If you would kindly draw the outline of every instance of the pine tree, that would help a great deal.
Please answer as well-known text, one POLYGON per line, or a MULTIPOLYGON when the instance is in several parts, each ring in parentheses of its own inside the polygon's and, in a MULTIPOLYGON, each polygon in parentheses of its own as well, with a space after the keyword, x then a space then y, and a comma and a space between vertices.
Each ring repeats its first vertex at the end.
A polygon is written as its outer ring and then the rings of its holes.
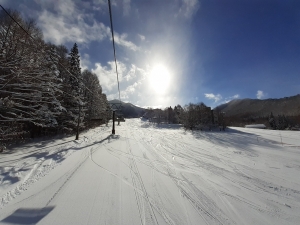
POLYGON ((284 129, 291 127, 290 126, 289 122, 285 115, 283 115, 284 129))
POLYGON ((29 137, 27 132, 31 132, 31 137, 38 133, 57 130, 64 130, 61 128, 66 128, 71 131, 76 129, 79 121, 80 129, 84 127, 85 110, 86 104, 89 108, 89 115, 105 119, 109 119, 110 115, 106 110, 109 106, 105 94, 102 93, 102 89, 96 76, 92 74, 90 81, 86 84, 92 92, 86 90, 80 68, 80 58, 76 42, 67 58, 68 51, 65 46, 57 46, 45 43, 43 39, 41 30, 37 27, 34 20, 24 20, 18 12, 8 11, 14 19, 5 14, 0 12, 0 153, 4 148, 7 143, 11 143, 18 139, 29 137), (88 97, 89 106, 85 102, 85 95, 88 97))
POLYGON ((105 119, 104 113, 105 115, 106 111, 106 98, 107 97, 102 94, 102 88, 99 82, 97 75, 87 70, 86 70, 82 72, 83 76, 83 81, 86 88, 85 90, 86 108, 87 111, 86 116, 86 122, 90 122, 94 119, 105 119))
POLYGON ((84 113, 85 109, 83 108, 85 104, 83 79, 80 66, 80 58, 77 44, 75 43, 70 52, 69 57, 69 70, 70 74, 68 75, 68 79, 65 80, 66 91, 64 93, 68 100, 65 104, 67 111, 67 117, 66 124, 67 128, 71 131, 76 131, 79 122, 79 128, 82 129, 84 128, 84 123, 83 121, 85 116, 84 113))
POLYGON ((272 112, 271 113, 269 116, 269 122, 270 126, 272 129, 276 129, 276 122, 272 112))
POLYGON ((58 76, 56 56, 55 52, 51 52, 47 45, 45 45, 41 37, 41 31, 38 29, 33 20, 25 21, 21 18, 18 13, 14 13, 15 18, 27 31, 35 39, 33 39, 18 26, 14 23, 7 21, 8 26, 3 34, 0 31, 0 38, 2 45, 0 56, 1 71, 0 86, 0 99, 5 99, 5 105, 0 106, 0 116, 3 123, 3 127, 8 125, 9 127, 16 126, 15 133, 21 132, 20 128, 25 127, 31 131, 32 137, 34 136, 34 131, 38 127, 39 131, 43 127, 54 127, 58 124, 55 118, 60 112, 61 108, 60 102, 55 98, 60 91, 58 76))
POLYGON ((278 124, 277 129, 282 130, 286 129, 288 126, 288 121, 284 115, 278 115, 278 124))
POLYGON ((58 62, 59 57, 54 47, 50 45, 46 47, 45 56, 42 61, 39 72, 40 74, 45 80, 41 82, 40 86, 42 94, 42 100, 44 103, 40 110, 39 109, 40 116, 43 122, 43 127, 55 127, 59 125, 56 119, 61 113, 64 109, 60 101, 60 97, 62 94, 62 82, 59 77, 58 62))
POLYGON ((67 109, 69 108, 70 95, 69 72, 69 66, 68 51, 66 47, 62 45, 58 46, 53 46, 56 50, 58 57, 58 63, 57 67, 59 74, 58 79, 62 82, 61 89, 63 92, 62 94, 58 96, 58 99, 61 103, 63 110, 62 114, 57 118, 58 124, 57 131, 69 131, 71 130, 69 121, 70 119, 68 115, 67 109))

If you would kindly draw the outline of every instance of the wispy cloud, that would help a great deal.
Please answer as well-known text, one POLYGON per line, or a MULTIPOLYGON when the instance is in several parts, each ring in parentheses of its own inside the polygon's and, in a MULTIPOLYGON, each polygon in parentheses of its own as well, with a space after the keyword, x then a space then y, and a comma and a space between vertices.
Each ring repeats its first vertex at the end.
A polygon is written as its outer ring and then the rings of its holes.
POLYGON ((139 37, 143 42, 146 38, 144 35, 138 34, 139 37))
POLYGON ((219 102, 222 98, 223 97, 219 94, 216 95, 212 93, 206 93, 205 96, 207 98, 216 101, 214 102, 219 102))
MULTIPOLYGON (((116 89, 117 85, 117 79, 115 71, 115 66, 113 61, 109 62, 108 61, 108 66, 102 66, 101 63, 96 63, 94 69, 92 69, 92 72, 96 74, 98 77, 100 84, 105 92, 111 92, 113 89, 118 90, 116 89)), ((118 69, 119 77, 119 81, 122 81, 123 79, 123 75, 126 70, 126 65, 122 63, 118 63, 118 69)))
POLYGON ((182 4, 179 10, 179 12, 178 14, 183 16, 187 18, 191 18, 198 10, 200 7, 200 5, 199 0, 182 0, 182 4))
MULTIPOLYGON (((118 69, 120 86, 120 90, 121 100, 131 99, 131 101, 137 100, 139 91, 143 90, 142 86, 146 84, 145 83, 146 71, 140 68, 135 65, 126 66, 124 63, 118 62, 118 69)), ((103 89, 103 92, 106 93, 109 100, 114 99, 119 97, 118 95, 117 80, 115 70, 115 66, 113 61, 106 63, 109 65, 101 65, 101 63, 96 63, 94 69, 91 71, 96 74, 103 89)))
POLYGON ((266 94, 262 91, 260 90, 258 90, 256 95, 257 99, 263 99, 261 98, 265 97, 266 94))
POLYGON ((57 13, 44 9, 38 18, 38 22, 43 31, 44 37, 46 41, 50 41, 56 44, 63 44, 67 42, 88 43, 91 41, 97 40, 100 41, 108 37, 110 31, 109 27, 105 26, 104 24, 93 19, 91 15, 86 14, 82 14, 75 6, 73 2, 69 1, 58 1, 60 6, 57 13), (86 23, 84 19, 88 19, 93 20, 91 24, 86 23))
POLYGON ((86 54, 83 54, 80 58, 80 66, 82 71, 84 71, 84 70, 89 68, 91 65, 90 61, 90 57, 89 55, 85 53, 86 54))
POLYGON ((96 5, 106 5, 107 3, 107 1, 105 0, 93 0, 93 3, 96 5))
MULTIPOLYGON (((98 21, 94 18, 94 14, 90 13, 84 13, 84 10, 79 10, 77 5, 75 5, 73 1, 69 0, 63 1, 57 1, 57 4, 54 5, 54 10, 47 10, 52 7, 47 3, 43 8, 42 12, 38 18, 38 25, 42 28, 45 40, 51 42, 55 44, 64 44, 68 42, 73 42, 87 44, 93 41, 101 41, 105 39, 111 39, 111 33, 110 28, 103 23, 98 21)), ((119 34, 115 31, 115 42, 116 44, 127 48, 131 50, 135 51, 140 48, 132 42, 127 39, 127 33, 119 34)), ((81 7, 90 7, 91 9, 94 7, 102 7, 102 1, 100 1, 97 6, 88 4, 81 7)))
POLYGON ((116 43, 117 44, 121 46, 123 46, 129 48, 130 50, 135 51, 139 50, 139 46, 138 48, 133 42, 129 41, 126 40, 126 39, 128 35, 125 33, 121 35, 117 34, 119 33, 114 33, 114 39, 116 43))
POLYGON ((130 12, 131 7, 130 2, 131 4, 131 0, 123 0, 123 14, 124 16, 128 16, 130 12))
POLYGON ((230 102, 231 100, 240 98, 240 96, 241 95, 238 94, 228 97, 225 98, 224 101, 223 101, 219 104, 222 104, 230 102))
POLYGON ((128 99, 130 95, 134 94, 136 91, 136 89, 139 84, 136 82, 131 85, 127 86, 126 90, 121 92, 121 95, 124 97, 121 99, 128 99))
POLYGON ((126 78, 126 81, 129 81, 135 78, 136 76, 136 71, 137 67, 136 66, 132 64, 131 67, 128 72, 124 77, 125 80, 126 78))

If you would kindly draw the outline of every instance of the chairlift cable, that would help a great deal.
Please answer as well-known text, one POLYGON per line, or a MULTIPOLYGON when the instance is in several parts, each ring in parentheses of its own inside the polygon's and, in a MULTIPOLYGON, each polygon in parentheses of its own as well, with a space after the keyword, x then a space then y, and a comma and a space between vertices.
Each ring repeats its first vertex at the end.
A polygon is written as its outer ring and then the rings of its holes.
POLYGON ((111 4, 110 0, 108 0, 109 11, 110 17, 110 21, 111 29, 112 39, 113 47, 114 57, 116 69, 117 79, 118 85, 119 99, 121 105, 120 92, 119 84, 118 71, 117 66, 116 53, 115 49, 114 34, 113 28, 112 15, 111 4))

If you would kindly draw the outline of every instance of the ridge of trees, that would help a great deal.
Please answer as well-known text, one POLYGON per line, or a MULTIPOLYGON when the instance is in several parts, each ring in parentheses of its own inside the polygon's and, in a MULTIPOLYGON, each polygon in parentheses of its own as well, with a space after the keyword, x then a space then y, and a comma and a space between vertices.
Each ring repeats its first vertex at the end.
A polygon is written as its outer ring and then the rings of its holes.
POLYGON ((66 47, 62 45, 58 46, 44 42, 42 32, 37 26, 34 20, 24 20, 17 11, 9 11, 10 15, 22 26, 22 28, 6 14, 0 11, 0 152, 9 143, 31 137, 63 133, 74 133, 78 127, 81 130, 89 128, 99 123, 105 122, 108 118, 108 102, 105 94, 102 93, 102 88, 96 75, 88 70, 81 72, 79 51, 76 42, 69 54, 66 47))
POLYGON ((164 110, 160 109, 156 109, 148 108, 145 113, 143 117, 147 119, 152 122, 160 124, 161 122, 168 123, 182 124, 185 129, 207 129, 211 130, 214 127, 219 127, 224 131, 226 126, 224 116, 221 111, 215 110, 211 110, 211 108, 206 106, 203 102, 197 104, 191 103, 188 104, 183 107, 179 104, 172 108, 171 106, 164 109, 164 110))

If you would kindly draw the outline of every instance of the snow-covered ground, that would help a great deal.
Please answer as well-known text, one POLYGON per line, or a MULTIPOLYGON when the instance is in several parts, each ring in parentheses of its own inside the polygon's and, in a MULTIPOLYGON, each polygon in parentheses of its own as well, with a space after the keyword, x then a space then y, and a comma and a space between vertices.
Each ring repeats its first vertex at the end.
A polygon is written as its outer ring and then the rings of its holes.
POLYGON ((184 131, 180 126, 172 125, 155 126, 139 119, 128 119, 120 126, 116 126, 116 135, 110 135, 111 127, 102 126, 81 134, 81 141, 74 141, 74 137, 29 143, 0 156, 0 224, 124 224, 128 225, 139 224, 177 224, 181 225, 202 224, 300 224, 300 132, 262 130, 246 128, 231 128, 226 131, 184 131))

